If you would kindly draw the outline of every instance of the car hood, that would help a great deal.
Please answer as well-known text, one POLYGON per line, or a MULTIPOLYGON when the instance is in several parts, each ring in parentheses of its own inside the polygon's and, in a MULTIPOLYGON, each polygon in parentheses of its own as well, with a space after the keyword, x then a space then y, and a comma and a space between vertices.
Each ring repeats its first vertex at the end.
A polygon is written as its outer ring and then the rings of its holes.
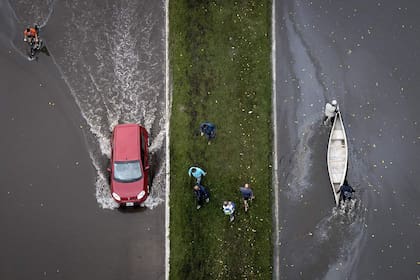
POLYGON ((137 197, 138 194, 142 191, 146 191, 146 189, 144 183, 144 177, 139 180, 134 182, 120 182, 113 179, 112 186, 112 191, 119 195, 122 198, 130 198, 137 197))

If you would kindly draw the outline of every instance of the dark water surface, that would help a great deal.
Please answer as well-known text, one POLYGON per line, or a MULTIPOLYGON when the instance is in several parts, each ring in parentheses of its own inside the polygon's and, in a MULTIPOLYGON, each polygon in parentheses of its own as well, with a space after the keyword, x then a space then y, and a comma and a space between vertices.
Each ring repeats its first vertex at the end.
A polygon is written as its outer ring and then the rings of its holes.
POLYGON ((0 279, 164 279, 165 231, 164 204, 164 113, 164 6, 162 1, 12 1, 0 0, 0 74, 1 78, 0 109, 3 131, 0 143, 2 185, 0 189, 0 239, 2 243, 0 253, 0 279), (146 206, 132 211, 117 210, 110 197, 105 172, 109 154, 109 138, 112 127, 120 121, 142 123, 149 129, 151 136, 151 148, 155 175, 153 194, 146 206), (27 24, 42 24, 41 34, 50 54, 40 53, 38 61, 27 61, 21 33, 27 24))
POLYGON ((420 100, 420 6, 417 1, 286 1, 276 2, 277 71, 277 95, 280 207, 280 267, 281 279, 418 279, 420 275, 420 190, 418 179, 420 172, 420 121, 418 115, 420 100), (327 172, 326 153, 329 130, 321 125, 323 107, 326 100, 337 99, 343 114, 349 143, 349 164, 347 180, 356 190, 357 200, 345 209, 335 209, 327 172))

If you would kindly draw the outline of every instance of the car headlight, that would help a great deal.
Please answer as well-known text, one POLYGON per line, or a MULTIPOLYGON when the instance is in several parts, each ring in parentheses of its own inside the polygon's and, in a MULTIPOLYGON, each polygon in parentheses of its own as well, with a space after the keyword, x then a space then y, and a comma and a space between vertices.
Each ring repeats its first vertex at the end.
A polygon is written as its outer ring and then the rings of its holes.
POLYGON ((137 199, 140 199, 144 197, 145 193, 145 191, 142 191, 137 195, 137 199))
POLYGON ((113 198, 117 200, 118 201, 122 200, 121 199, 121 197, 117 194, 114 192, 112 194, 113 198))

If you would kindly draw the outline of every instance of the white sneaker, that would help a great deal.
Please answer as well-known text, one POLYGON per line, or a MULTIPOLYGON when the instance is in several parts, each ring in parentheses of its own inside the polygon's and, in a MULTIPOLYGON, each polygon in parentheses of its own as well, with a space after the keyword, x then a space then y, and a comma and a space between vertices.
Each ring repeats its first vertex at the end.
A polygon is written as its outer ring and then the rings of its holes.
POLYGON ((201 208, 201 205, 197 205, 197 210, 201 208))
POLYGON ((208 198, 205 200, 207 204, 209 202, 209 198, 208 198))

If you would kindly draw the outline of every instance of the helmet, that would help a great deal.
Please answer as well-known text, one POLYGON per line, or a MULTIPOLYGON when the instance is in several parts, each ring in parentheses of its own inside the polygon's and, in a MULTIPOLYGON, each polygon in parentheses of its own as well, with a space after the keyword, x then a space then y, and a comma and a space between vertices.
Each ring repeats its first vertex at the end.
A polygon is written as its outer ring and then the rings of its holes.
POLYGON ((338 105, 337 104, 337 101, 336 100, 332 100, 331 104, 334 106, 338 105))

